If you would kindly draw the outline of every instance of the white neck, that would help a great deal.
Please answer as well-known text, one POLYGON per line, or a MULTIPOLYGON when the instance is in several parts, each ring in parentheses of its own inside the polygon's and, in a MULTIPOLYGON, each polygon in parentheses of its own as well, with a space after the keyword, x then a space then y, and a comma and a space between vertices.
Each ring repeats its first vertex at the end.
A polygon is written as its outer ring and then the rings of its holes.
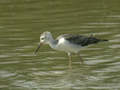
POLYGON ((52 34, 49 39, 49 42, 48 43, 51 48, 55 49, 56 47, 56 45, 58 41, 53 39, 52 34))

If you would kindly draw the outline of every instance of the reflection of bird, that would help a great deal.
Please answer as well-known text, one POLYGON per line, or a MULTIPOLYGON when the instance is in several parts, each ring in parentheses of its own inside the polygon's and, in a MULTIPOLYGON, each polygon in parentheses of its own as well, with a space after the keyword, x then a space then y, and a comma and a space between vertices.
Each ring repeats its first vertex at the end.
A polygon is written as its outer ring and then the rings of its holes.
MULTIPOLYGON (((92 36, 88 37, 86 36, 76 35, 70 34, 66 34, 60 35, 55 41, 53 38, 51 33, 49 32, 43 32, 40 36, 40 43, 38 47, 35 52, 36 53, 40 47, 41 44, 47 44, 52 48, 56 50, 63 51, 67 53, 68 53, 69 59, 69 65, 71 68, 71 53, 74 53, 79 54, 80 50, 80 48, 91 44, 97 43, 103 41, 109 41, 107 40, 102 39, 104 40, 100 39, 98 39, 92 36)), ((83 62, 82 58, 80 56, 81 62, 83 62)))

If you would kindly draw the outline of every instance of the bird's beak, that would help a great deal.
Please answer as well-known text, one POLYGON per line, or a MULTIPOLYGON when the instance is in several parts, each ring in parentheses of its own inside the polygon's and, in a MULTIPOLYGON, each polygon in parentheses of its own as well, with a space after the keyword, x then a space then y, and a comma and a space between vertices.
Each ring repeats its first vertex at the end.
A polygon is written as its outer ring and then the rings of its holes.
POLYGON ((41 44, 40 42, 37 48, 34 53, 36 56, 36 54, 38 51, 41 45, 41 44))

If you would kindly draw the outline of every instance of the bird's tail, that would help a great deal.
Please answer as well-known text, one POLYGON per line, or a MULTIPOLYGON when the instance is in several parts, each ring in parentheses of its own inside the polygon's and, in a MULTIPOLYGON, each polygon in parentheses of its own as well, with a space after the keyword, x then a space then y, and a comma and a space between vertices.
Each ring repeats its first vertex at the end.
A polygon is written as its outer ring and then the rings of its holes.
POLYGON ((104 39, 99 40, 103 42, 106 41, 110 41, 106 39, 104 39))

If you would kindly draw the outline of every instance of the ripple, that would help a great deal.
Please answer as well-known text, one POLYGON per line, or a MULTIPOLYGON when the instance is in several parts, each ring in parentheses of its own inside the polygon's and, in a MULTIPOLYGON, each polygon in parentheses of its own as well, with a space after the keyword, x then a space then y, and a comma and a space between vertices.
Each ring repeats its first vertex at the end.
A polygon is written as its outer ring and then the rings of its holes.
POLYGON ((21 61, 3 61, 5 62, 0 62, 1 65, 9 64, 8 65, 12 64, 16 64, 20 62, 21 61))
POLYGON ((120 44, 115 44, 117 45, 111 45, 110 48, 113 48, 115 49, 118 48, 116 49, 120 48, 120 44))
POLYGON ((7 78, 12 77, 16 75, 16 73, 12 73, 8 71, 0 71, 0 77, 3 78, 7 78))

